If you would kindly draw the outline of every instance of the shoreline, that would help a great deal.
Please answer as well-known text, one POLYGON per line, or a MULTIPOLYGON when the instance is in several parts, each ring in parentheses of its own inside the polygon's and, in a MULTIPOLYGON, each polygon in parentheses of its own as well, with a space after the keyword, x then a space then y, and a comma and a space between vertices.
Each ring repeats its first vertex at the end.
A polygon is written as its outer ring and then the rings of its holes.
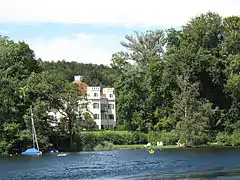
MULTIPOLYGON (((172 145, 158 146, 155 145, 153 146, 152 147, 153 150, 166 149, 177 149, 184 148, 182 149, 190 148, 194 149, 201 148, 240 148, 240 146, 230 146, 217 144, 209 143, 211 144, 207 144, 194 147, 182 146, 172 145)), ((135 144, 131 145, 114 145, 112 149, 113 150, 134 150, 147 149, 143 146, 146 144, 135 144)))
MULTIPOLYGON (((143 146, 146 144, 134 144, 132 145, 114 145, 112 149, 113 150, 134 150, 143 149, 147 149, 143 146)), ((152 146, 152 149, 156 150, 159 149, 174 149, 179 148, 183 148, 185 147, 180 147, 176 145, 168 145, 164 146, 160 146, 162 147, 156 146, 152 146)))
MULTIPOLYGON (((231 146, 223 145, 212 143, 208 144, 202 145, 195 147, 179 146, 175 145, 171 145, 159 146, 153 145, 151 149, 155 150, 170 149, 187 149, 192 148, 190 149, 207 148, 240 148, 240 146, 231 146)), ((100 149, 94 152, 101 151, 106 151, 123 150, 144 150, 148 149, 143 146, 147 144, 133 144, 129 145, 114 145, 110 148, 102 149, 100 149)), ((0 158, 1 157, 11 156, 10 154, 0 154, 0 158)), ((90 152, 88 151, 73 151, 76 152, 90 152)), ((17 156, 14 154, 13 154, 11 155, 13 156, 17 156)), ((66 152, 72 152, 70 151, 63 151, 66 152)), ((94 151, 93 149, 92 151, 94 151)), ((20 155, 19 153, 18 155, 20 155)))

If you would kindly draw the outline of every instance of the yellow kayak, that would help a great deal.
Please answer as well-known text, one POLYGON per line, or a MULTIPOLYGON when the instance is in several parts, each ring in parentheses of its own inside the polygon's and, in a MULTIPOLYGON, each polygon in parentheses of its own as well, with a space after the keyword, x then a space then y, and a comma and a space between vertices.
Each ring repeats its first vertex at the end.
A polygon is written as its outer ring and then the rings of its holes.
POLYGON ((150 154, 154 154, 156 152, 152 149, 150 150, 149 151, 150 154))

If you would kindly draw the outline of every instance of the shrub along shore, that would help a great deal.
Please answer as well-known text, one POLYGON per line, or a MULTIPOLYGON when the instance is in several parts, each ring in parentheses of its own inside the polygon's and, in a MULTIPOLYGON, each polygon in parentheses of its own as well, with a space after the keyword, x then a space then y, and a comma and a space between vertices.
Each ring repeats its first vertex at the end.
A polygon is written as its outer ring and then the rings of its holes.
MULTIPOLYGON (((118 131, 107 130, 103 131, 84 131, 79 134, 76 138, 76 144, 75 151, 94 151, 111 150, 144 149, 144 144, 151 143, 153 149, 166 149, 179 148, 183 148, 176 145, 176 142, 178 142, 179 138, 178 134, 174 131, 170 132, 163 131, 155 132, 150 132, 146 133, 138 132, 118 131), (156 146, 159 141, 163 141, 163 146, 161 147, 156 146)), ((233 137, 221 134, 219 134, 216 139, 212 142, 205 141, 206 143, 196 147, 225 147, 238 146, 238 143, 234 144, 235 139, 233 137)), ((61 149, 61 145, 58 147, 61 149)), ((185 147, 190 147, 186 145, 185 147)))
POLYGON ((100 150, 122 149, 143 149, 145 144, 150 143, 154 146, 158 142, 162 141, 165 145, 177 145, 175 144, 178 140, 178 137, 171 132, 172 133, 164 132, 153 132, 145 133, 139 132, 117 131, 113 131, 108 130, 104 131, 90 131, 82 132, 80 135, 80 139, 78 139, 82 142, 80 144, 83 151, 100 150))
MULTIPOLYGON (((173 131, 169 132, 164 131, 143 133, 134 131, 134 132, 123 131, 111 130, 102 130, 100 131, 84 131, 78 134, 76 134, 74 139, 76 143, 75 144, 74 149, 70 149, 66 146, 68 139, 58 139, 58 144, 56 148, 58 148, 60 152, 63 151, 68 152, 91 151, 98 151, 121 150, 130 150, 145 149, 144 145, 151 142, 151 149, 157 150, 164 149, 189 148, 197 148, 193 147, 187 145, 183 147, 177 146, 176 143, 180 139, 177 133, 173 131), (157 142, 161 141, 163 142, 163 146, 157 146, 157 142)), ((226 134, 219 134, 213 143, 207 142, 196 147, 203 148, 209 148, 207 147, 218 148, 239 147, 238 141, 234 137, 234 135, 230 136, 226 134)), ((45 151, 44 147, 41 151, 45 151)), ((3 155, 8 155, 6 154, 0 154, 3 155)))

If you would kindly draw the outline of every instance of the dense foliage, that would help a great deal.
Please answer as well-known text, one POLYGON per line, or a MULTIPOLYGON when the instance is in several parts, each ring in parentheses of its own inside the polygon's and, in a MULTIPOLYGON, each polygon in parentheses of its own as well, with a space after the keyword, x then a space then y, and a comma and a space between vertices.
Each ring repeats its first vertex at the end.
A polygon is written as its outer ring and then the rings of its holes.
POLYGON ((201 15, 192 19, 179 30, 174 29, 150 31, 143 33, 136 33, 135 36, 126 36, 126 41, 121 43, 127 50, 113 54, 112 62, 112 66, 118 69, 118 77, 115 84, 117 96, 117 112, 119 127, 132 131, 160 131, 165 130, 169 132, 175 130, 181 140, 192 146, 202 144, 208 141, 215 141, 215 136, 219 142, 221 137, 227 137, 222 132, 229 134, 236 134, 235 138, 239 138, 237 135, 239 131, 240 106, 240 65, 240 17, 235 16, 223 18, 217 14, 209 12, 201 15))
POLYGON ((175 145, 175 144, 178 139, 178 137, 176 133, 170 132, 160 131, 162 132, 152 132, 146 133, 140 132, 134 131, 136 132, 120 131, 112 131, 106 130, 108 131, 88 131, 80 133, 80 135, 81 143, 79 143, 83 150, 94 150, 107 148, 108 149, 110 148, 111 144, 116 145, 125 145, 142 144, 146 144, 149 142, 154 145, 158 142, 163 141, 165 146, 166 145, 175 145))
POLYGON ((83 81, 89 85, 94 86, 108 87, 112 87, 114 83, 114 81, 116 74, 116 70, 117 69, 102 65, 90 64, 86 64, 74 62, 67 62, 64 60, 60 61, 56 61, 58 62, 50 61, 52 62, 46 61, 41 61, 41 66, 43 70, 48 72, 52 74, 61 74, 64 78, 70 82, 74 80, 74 75, 79 75, 83 76, 83 81))
POLYGON ((73 84, 66 76, 64 72, 58 73, 45 70, 43 64, 46 63, 40 60, 36 60, 33 52, 25 42, 14 42, 5 37, 0 37, 0 100, 0 153, 20 152, 28 147, 32 146, 31 126, 30 115, 30 108, 32 107, 35 124, 40 147, 44 149, 52 144, 56 146, 61 142, 65 142, 63 146, 69 149, 74 149, 75 145, 75 138, 80 129, 87 128, 95 129, 95 123, 91 117, 85 113, 84 115, 79 108, 78 102, 85 97, 78 84, 73 84), (59 112, 63 115, 59 123, 57 119, 53 114, 59 112), (86 121, 82 122, 82 113, 86 121))
POLYGON ((126 41, 121 43, 127 50, 113 54, 111 67, 106 66, 63 61, 49 62, 36 59, 34 53, 25 42, 15 42, 5 37, 0 37, 0 153, 8 153, 15 150, 20 151, 24 150, 31 145, 30 107, 33 107, 34 116, 40 147, 44 148, 51 145, 74 149, 88 149, 88 139, 92 135, 81 135, 82 129, 94 129, 95 125, 90 116, 81 112, 81 108, 78 108, 78 100, 85 98, 77 85, 71 83, 74 75, 82 75, 86 83, 90 85, 111 86, 115 87, 117 100, 117 112, 118 130, 127 130, 134 133, 126 137, 118 134, 109 134, 101 140, 103 144, 111 143, 116 144, 145 143, 150 140, 140 133, 145 133, 153 137, 157 136, 156 131, 164 133, 160 138, 169 144, 173 144, 175 140, 179 139, 189 145, 193 146, 215 141, 222 144, 231 145, 240 145, 240 44, 240 17, 236 16, 222 18, 217 14, 209 12, 192 19, 179 30, 175 29, 149 31, 126 36, 126 41), (61 112, 63 116, 60 122, 49 112, 61 112), (88 121, 81 121, 83 116, 87 117, 88 121))

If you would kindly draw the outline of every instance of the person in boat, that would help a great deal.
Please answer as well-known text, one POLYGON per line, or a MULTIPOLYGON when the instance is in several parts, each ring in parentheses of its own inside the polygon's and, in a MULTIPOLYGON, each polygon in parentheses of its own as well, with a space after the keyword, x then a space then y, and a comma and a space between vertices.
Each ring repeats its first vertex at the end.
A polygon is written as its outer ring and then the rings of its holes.
POLYGON ((152 149, 150 149, 149 152, 150 154, 154 154, 156 152, 152 149))

